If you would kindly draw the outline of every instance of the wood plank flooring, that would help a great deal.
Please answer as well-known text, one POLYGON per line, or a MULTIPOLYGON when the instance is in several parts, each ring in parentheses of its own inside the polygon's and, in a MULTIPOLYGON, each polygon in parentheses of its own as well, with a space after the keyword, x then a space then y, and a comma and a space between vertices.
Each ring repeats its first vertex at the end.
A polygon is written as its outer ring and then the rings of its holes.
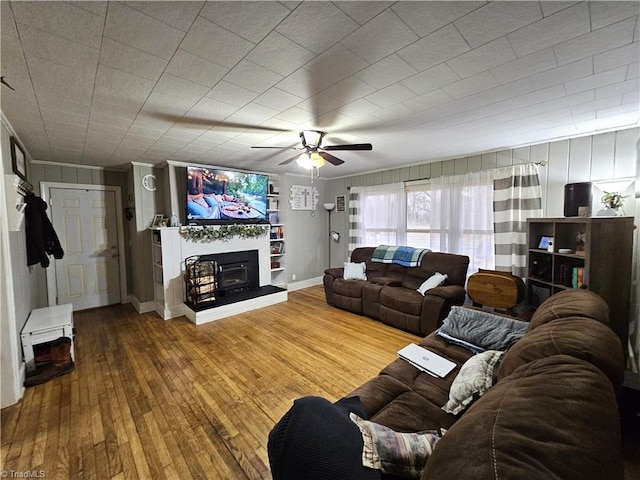
POLYGON ((373 376, 396 357, 396 351, 419 337, 326 305, 322 286, 291 292, 287 302, 199 326, 181 318, 163 321, 154 313, 141 315, 128 305, 75 313, 76 371, 28 390, 19 404, 2 410, 1 455, 3 471, 39 473, 50 479, 271 479, 266 446, 269 431, 298 396, 317 395, 336 401, 373 376))

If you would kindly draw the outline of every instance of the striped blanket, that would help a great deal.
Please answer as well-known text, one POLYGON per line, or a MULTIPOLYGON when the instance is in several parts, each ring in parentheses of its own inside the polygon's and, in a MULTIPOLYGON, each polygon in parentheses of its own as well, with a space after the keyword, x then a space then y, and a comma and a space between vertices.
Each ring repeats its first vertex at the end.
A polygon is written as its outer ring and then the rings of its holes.
POLYGON ((381 245, 376 247, 372 255, 371 261, 381 263, 393 263, 408 267, 415 267, 420 266, 423 256, 427 253, 432 251, 428 249, 423 249, 405 246, 395 246, 381 245))

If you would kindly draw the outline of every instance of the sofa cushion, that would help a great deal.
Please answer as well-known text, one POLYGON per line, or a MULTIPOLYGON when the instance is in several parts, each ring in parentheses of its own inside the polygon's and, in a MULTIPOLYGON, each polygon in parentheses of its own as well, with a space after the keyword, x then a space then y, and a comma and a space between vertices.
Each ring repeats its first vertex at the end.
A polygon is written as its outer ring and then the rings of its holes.
POLYGON ((535 360, 562 354, 586 361, 595 365, 608 377, 613 385, 618 388, 623 380, 623 352, 618 337, 610 328, 596 320, 583 317, 570 317, 550 321, 530 331, 507 352, 498 370, 498 376, 499 380, 509 375, 519 367, 535 360))
POLYGON ((346 280, 352 279, 357 280, 367 280, 367 277, 365 273, 366 267, 365 262, 356 263, 352 262, 344 262, 344 267, 343 278, 346 280))
POLYGON ((333 293, 348 297, 355 297, 360 298, 362 293, 362 287, 367 283, 363 281, 353 280, 347 280, 339 278, 333 282, 333 293))
POLYGON ((545 323, 559 318, 577 316, 591 318, 609 326, 609 310, 605 301, 598 295, 590 291, 582 289, 571 289, 559 292, 548 298, 534 313, 530 321, 530 329, 532 330, 545 323))
POLYGON ((417 478, 421 475, 427 460, 441 436, 438 431, 418 432, 397 432, 385 426, 360 418, 356 413, 351 413, 350 418, 360 429, 364 443, 362 459, 364 466, 377 469, 386 474, 399 475, 404 477, 417 478))
POLYGON ((380 293, 380 304, 390 308, 394 310, 416 316, 420 316, 422 308, 422 303, 425 298, 414 289, 409 290, 408 288, 387 286, 380 293))
POLYGON ((607 448, 620 444, 620 429, 615 394, 610 382, 600 370, 587 362, 563 355, 556 356, 536 360, 517 369, 508 377, 501 380, 467 410, 457 423, 452 426, 438 443, 428 461, 422 479, 455 480, 462 478, 474 479, 543 480, 558 478, 565 480, 623 479, 623 462, 620 448, 607 448))
POLYGON ((447 274, 442 274, 436 271, 436 273, 423 282, 418 288, 417 290, 420 294, 424 296, 427 291, 431 289, 435 288, 443 284, 446 280, 448 276, 447 274))
POLYGON ((504 352, 495 350, 488 350, 470 358, 462 367, 452 383, 449 394, 449 400, 442 408, 445 412, 457 415, 464 411, 473 401, 481 396, 489 390, 494 384, 496 371, 504 352))

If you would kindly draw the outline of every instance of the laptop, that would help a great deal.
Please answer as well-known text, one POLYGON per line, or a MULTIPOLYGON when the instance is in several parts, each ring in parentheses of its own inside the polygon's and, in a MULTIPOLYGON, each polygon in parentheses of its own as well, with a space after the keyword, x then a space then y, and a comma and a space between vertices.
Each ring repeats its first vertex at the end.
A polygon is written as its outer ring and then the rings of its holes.
POLYGON ((414 344, 410 344, 397 352, 399 357, 408 362, 418 369, 436 377, 444 378, 449 373, 456 367, 455 363, 429 350, 414 344))

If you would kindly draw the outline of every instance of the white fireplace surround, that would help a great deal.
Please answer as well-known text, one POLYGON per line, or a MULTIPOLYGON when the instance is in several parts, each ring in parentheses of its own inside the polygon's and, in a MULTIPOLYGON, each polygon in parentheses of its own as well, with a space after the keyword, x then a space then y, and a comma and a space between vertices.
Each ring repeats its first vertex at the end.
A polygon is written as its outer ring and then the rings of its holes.
POLYGON ((181 237, 179 227, 168 227, 162 229, 163 270, 169 287, 164 291, 164 299, 161 303, 156 299, 156 311, 164 320, 184 315, 194 323, 199 324, 208 322, 287 300, 288 296, 286 291, 228 305, 213 308, 196 313, 184 304, 184 285, 185 259, 192 256, 226 253, 250 250, 258 250, 259 276, 259 286, 265 286, 271 284, 270 263, 270 244, 268 235, 255 238, 243 238, 237 237, 226 240, 216 240, 196 241, 181 237))

